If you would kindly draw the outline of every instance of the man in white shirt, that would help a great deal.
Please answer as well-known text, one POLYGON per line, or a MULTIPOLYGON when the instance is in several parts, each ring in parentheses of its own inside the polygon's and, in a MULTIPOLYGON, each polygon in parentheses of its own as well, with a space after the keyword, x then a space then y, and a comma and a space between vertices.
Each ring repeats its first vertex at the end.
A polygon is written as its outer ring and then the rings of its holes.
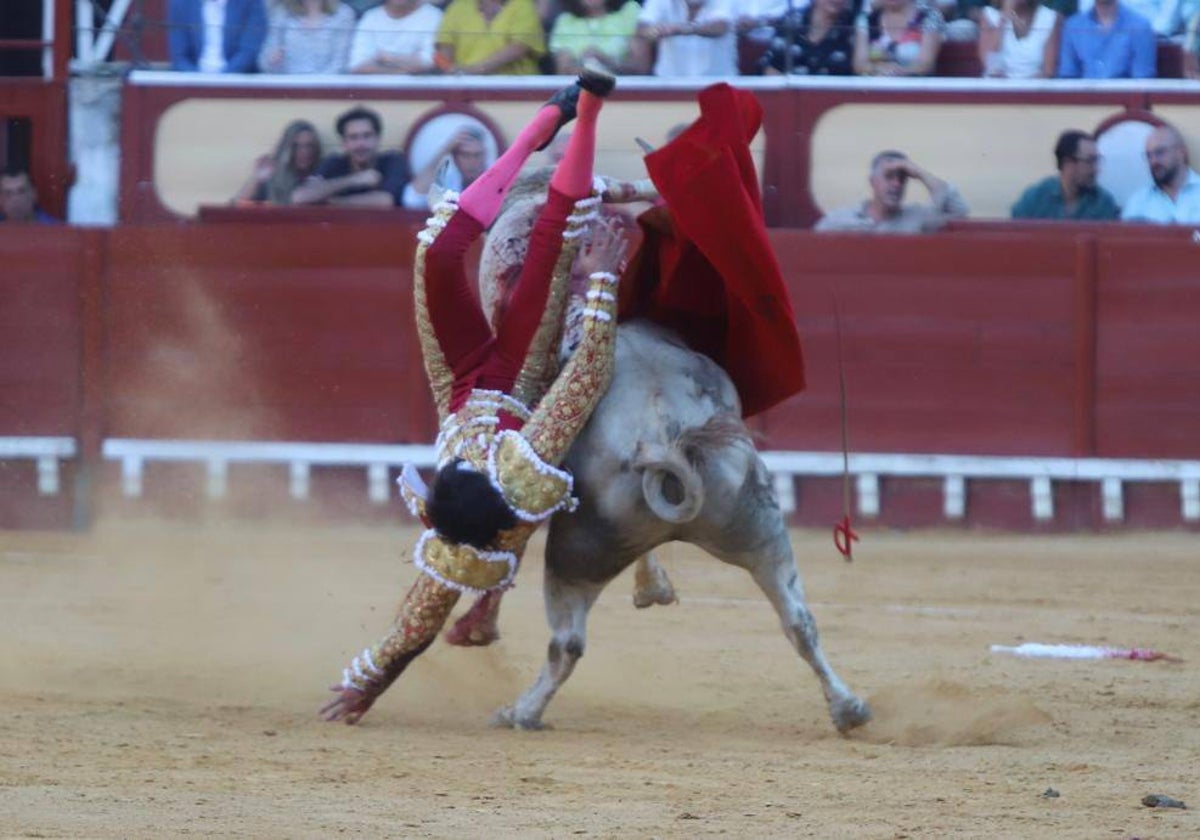
POLYGON ((356 27, 348 64, 351 73, 375 74, 398 73, 410 74, 426 72, 433 68, 435 35, 441 22, 443 11, 422 0, 386 0, 383 4, 365 12, 356 27))
POLYGON ((738 74, 734 0, 645 0, 638 22, 636 34, 631 47, 631 57, 635 65, 641 65, 643 72, 649 72, 650 56, 656 54, 652 74, 661 77, 732 77, 738 74))
POLYGON ((1181 134, 1172 126, 1160 126, 1152 131, 1146 140, 1146 155, 1153 182, 1132 195, 1125 204, 1122 213, 1122 220, 1148 222, 1162 224, 1200 224, 1200 175, 1189 167, 1187 149, 1181 134))
POLYGON ((901 234, 938 231, 950 219, 967 217, 969 210, 964 198, 953 185, 912 162, 903 152, 887 150, 879 153, 872 159, 869 176, 872 195, 870 199, 855 205, 832 210, 818 221, 813 230, 824 232, 859 232, 901 234), (927 205, 905 204, 904 199, 908 180, 920 181, 929 193, 931 202, 927 205))

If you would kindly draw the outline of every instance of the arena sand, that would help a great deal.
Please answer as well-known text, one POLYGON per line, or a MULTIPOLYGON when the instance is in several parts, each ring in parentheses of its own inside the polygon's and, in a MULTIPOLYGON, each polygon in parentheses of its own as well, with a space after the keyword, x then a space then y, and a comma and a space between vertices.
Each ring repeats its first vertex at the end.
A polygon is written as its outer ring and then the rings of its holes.
POLYGON ((1193 534, 1037 537, 945 532, 865 534, 854 565, 841 561, 824 533, 796 532, 795 545, 827 652, 845 679, 873 703, 878 719, 847 739, 836 734, 827 717, 817 682, 784 640, 772 612, 747 577, 688 546, 669 546, 661 554, 682 596, 680 605, 634 611, 628 574, 612 585, 593 611, 586 656, 547 714, 551 732, 490 730, 489 713, 524 689, 541 665, 548 637, 542 611, 540 543, 535 543, 502 615, 503 641, 488 649, 430 648, 357 728, 323 723, 315 713, 349 656, 382 634, 413 571, 405 560, 415 532, 404 528, 225 523, 175 525, 127 521, 101 524, 88 535, 0 533, 0 837, 459 838, 1167 838, 1200 836, 1197 812, 1145 808, 1141 797, 1160 792, 1200 807, 1200 543, 1193 534), (988 652, 989 645, 1025 640, 1154 647, 1185 658, 1182 663, 1025 661, 988 652))

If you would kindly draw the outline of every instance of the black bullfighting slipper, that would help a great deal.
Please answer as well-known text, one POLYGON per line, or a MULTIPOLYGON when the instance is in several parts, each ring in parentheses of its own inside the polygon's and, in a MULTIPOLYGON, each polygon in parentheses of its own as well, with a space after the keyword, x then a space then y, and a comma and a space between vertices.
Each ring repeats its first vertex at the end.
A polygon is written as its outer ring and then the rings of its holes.
POLYGON ((560 116, 554 129, 543 143, 536 147, 536 151, 542 151, 548 147, 561 128, 575 118, 578 99, 581 87, 578 81, 558 91, 547 101, 546 106, 555 106, 560 110, 560 116))
POLYGON ((616 86, 616 77, 603 68, 597 65, 585 65, 578 77, 577 84, 580 88, 600 98, 606 98, 616 86))

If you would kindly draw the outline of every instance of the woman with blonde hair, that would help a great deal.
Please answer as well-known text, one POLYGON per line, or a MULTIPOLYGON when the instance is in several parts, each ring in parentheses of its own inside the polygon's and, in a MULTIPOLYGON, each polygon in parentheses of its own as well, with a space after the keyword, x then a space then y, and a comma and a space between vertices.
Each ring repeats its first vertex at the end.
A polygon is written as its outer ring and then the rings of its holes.
POLYGON ((345 71, 356 19, 352 9, 336 0, 280 0, 271 9, 267 36, 259 56, 260 71, 267 73, 296 74, 337 74, 345 71))
POLYGON ((315 172, 321 158, 322 149, 317 131, 313 124, 305 120, 295 120, 287 125, 273 153, 260 156, 255 163, 253 171, 233 199, 233 204, 266 203, 280 205, 290 205, 292 190, 315 172))

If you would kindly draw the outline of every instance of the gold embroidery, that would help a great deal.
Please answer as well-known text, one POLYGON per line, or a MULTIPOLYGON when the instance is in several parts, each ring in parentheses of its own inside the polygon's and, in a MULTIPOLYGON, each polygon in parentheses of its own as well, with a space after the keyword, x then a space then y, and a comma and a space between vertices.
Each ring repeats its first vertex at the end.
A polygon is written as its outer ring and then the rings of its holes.
POLYGON ((521 432, 538 455, 549 464, 560 463, 606 390, 611 379, 615 344, 616 310, 614 289, 609 283, 593 278, 589 288, 582 327, 582 336, 578 348, 521 432))
POLYGON ((532 339, 524 362, 513 389, 513 395, 528 405, 536 405, 546 392, 558 372, 558 347, 561 341, 565 310, 569 297, 574 262, 589 223, 589 213, 595 202, 585 198, 584 202, 577 202, 563 235, 563 243, 554 268, 546 307, 536 332, 532 339))
MULTIPOLYGON (((370 661, 380 673, 366 675, 369 679, 363 682, 380 683, 385 687, 391 683, 412 657, 433 640, 449 616, 461 593, 425 575, 420 575, 401 604, 391 632, 370 650, 370 661)), ((357 685, 361 690, 367 686, 357 685)))
POLYGON ((421 569, 454 588, 476 593, 509 586, 516 572, 518 560, 516 554, 510 551, 480 551, 468 545, 455 545, 447 543, 430 530, 418 545, 417 563, 421 569))
POLYGON ((504 434, 497 443, 495 455, 495 478, 508 504, 524 518, 539 522, 559 509, 569 497, 571 486, 570 476, 542 462, 521 436, 514 434, 504 434))
POLYGON ((414 293, 416 325, 426 371, 438 415, 442 417, 447 413, 453 385, 453 375, 444 357, 429 315, 426 296, 426 251, 457 209, 456 205, 444 200, 437 207, 428 225, 418 236, 418 245, 414 261, 414 293))

